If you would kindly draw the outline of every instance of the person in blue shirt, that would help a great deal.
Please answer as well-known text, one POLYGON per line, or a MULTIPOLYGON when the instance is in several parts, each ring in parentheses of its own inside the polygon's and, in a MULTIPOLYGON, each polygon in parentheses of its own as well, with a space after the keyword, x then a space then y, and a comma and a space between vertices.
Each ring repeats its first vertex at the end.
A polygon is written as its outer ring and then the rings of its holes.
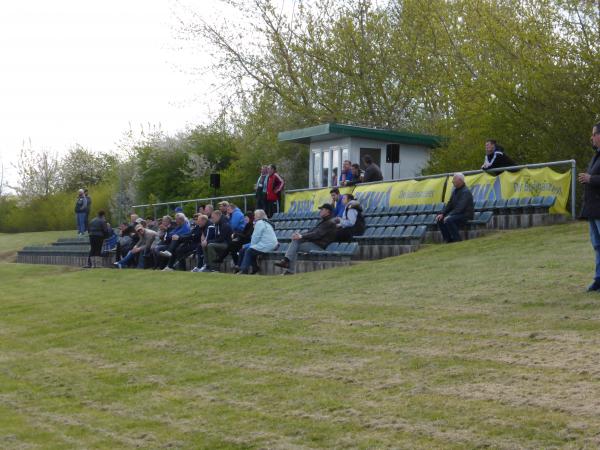
POLYGON ((346 185, 348 183, 352 182, 353 179, 352 164, 350 160, 343 160, 342 170, 339 177, 339 185, 342 186, 346 185))
POLYGON ((227 212, 229 216, 229 224, 231 228, 233 233, 239 233, 243 232, 245 227, 246 223, 244 219, 244 215, 240 209, 233 203, 229 203, 227 207, 227 212))
POLYGON ((167 236, 165 240, 168 244, 167 249, 159 252, 160 256, 170 259, 175 253, 176 248, 182 243, 179 239, 181 235, 188 235, 191 231, 190 225, 188 220, 184 213, 180 212, 175 215, 175 227, 171 230, 167 232, 167 236))
POLYGON ((342 201, 342 197, 338 188, 332 188, 330 191, 332 201, 332 205, 334 205, 334 209, 333 214, 334 217, 342 217, 344 213, 345 206, 342 201))

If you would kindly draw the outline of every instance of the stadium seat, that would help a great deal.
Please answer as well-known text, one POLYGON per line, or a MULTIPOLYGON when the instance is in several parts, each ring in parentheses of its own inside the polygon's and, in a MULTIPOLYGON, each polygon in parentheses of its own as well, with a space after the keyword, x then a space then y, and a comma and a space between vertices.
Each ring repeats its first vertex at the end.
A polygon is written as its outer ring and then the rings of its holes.
POLYGON ((422 214, 425 210, 426 205, 424 204, 419 204, 421 205, 417 205, 415 211, 416 214, 422 214))
POLYGON ((410 205, 407 207, 406 214, 411 215, 412 215, 416 214, 418 206, 419 205, 410 205))
POLYGON ((398 210, 398 214, 405 215, 408 208, 408 205, 401 205, 398 210))
POLYGON ((404 223, 405 226, 413 225, 418 216, 415 215, 411 215, 407 217, 404 223))
POLYGON ((430 214, 433 212, 434 206, 433 204, 425 204, 424 206, 423 204, 423 209, 421 210, 421 214, 430 214))
POLYGON ((546 196, 543 201, 542 203, 542 207, 545 208, 550 208, 555 205, 556 200, 556 196, 546 196))
POLYGON ((432 213, 438 214, 442 212, 445 206, 445 203, 442 202, 434 204, 432 213))
POLYGON ((402 236, 404 232, 406 227, 404 226, 397 226, 395 229, 393 234, 392 235, 393 238, 396 239, 400 239, 402 236))
POLYGON ((359 236, 353 236, 353 239, 360 241, 365 241, 371 237, 374 233, 377 228, 373 227, 371 227, 366 229, 363 235, 359 236))

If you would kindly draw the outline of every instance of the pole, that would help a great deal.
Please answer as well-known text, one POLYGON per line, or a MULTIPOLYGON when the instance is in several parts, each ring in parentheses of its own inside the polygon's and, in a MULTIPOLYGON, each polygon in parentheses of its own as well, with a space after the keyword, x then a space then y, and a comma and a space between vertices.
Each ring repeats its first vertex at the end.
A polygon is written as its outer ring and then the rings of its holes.
POLYGON ((575 201, 576 203, 576 175, 577 177, 576 168, 576 161, 572 159, 571 163, 572 169, 571 192, 571 208, 572 220, 576 219, 575 207, 576 209, 575 201))

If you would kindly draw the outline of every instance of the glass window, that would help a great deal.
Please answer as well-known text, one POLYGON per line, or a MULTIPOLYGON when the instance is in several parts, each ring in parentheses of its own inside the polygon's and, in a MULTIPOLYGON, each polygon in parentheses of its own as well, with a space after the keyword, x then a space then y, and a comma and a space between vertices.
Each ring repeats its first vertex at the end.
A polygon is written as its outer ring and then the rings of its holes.
POLYGON ((332 169, 331 186, 337 186, 340 174, 340 159, 341 153, 339 148, 334 148, 333 150, 332 169))
POLYGON ((320 150, 313 152, 313 187, 321 187, 320 180, 321 182, 321 170, 322 172, 321 164, 321 160, 322 156, 320 150))
POLYGON ((323 155, 322 174, 320 187, 326 187, 330 184, 328 183, 329 175, 329 151, 324 151, 322 157, 323 155))
POLYGON ((342 155, 341 160, 342 158, 342 164, 344 160, 349 160, 349 150, 347 148, 343 148, 342 151, 342 155))

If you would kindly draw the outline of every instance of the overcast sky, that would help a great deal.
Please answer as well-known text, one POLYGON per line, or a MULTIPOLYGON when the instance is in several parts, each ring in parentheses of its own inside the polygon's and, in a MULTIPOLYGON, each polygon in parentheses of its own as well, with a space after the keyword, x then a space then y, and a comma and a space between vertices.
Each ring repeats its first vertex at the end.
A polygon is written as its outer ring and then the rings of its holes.
MULTIPOLYGON (((105 0, 99 3, 76 0, 20 0, 1 2, 0 11, 0 161, 6 168, 15 163, 23 142, 31 139, 32 149, 49 149, 61 154, 76 142, 93 151, 110 151, 131 123, 134 130, 140 130, 140 124, 161 125, 162 129, 170 133, 184 128, 188 124, 205 123, 214 110, 218 95, 211 86, 219 82, 210 74, 192 76, 189 72, 191 68, 206 66, 210 61, 208 55, 179 48, 182 43, 175 38, 176 14, 182 14, 181 4, 173 0, 105 0)), ((221 21, 222 17, 214 1, 186 0, 209 21, 221 21)))

